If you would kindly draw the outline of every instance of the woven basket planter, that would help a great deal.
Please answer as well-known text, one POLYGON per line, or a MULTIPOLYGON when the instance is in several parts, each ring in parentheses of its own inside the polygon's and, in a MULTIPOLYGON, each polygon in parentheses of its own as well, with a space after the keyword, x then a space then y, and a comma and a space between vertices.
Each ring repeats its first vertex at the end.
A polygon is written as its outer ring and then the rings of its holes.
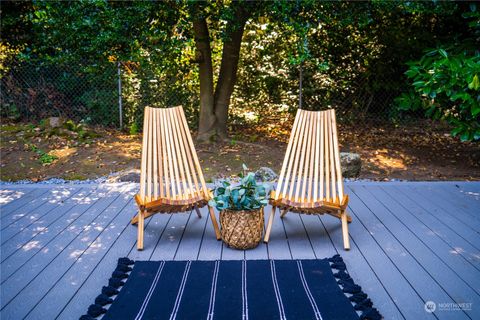
POLYGON ((264 217, 263 208, 255 210, 245 211, 224 210, 220 211, 221 236, 223 241, 230 247, 241 250, 255 248, 261 242, 264 225, 264 217))

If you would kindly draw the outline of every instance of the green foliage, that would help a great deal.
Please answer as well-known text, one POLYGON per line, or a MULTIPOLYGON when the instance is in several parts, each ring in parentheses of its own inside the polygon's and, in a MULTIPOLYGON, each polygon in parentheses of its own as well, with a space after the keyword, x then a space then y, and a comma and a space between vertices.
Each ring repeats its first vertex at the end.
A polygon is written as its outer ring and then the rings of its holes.
POLYGON ((219 210, 253 210, 258 209, 268 204, 268 198, 267 193, 269 186, 265 184, 257 184, 254 173, 250 172, 246 176, 240 175, 241 179, 240 184, 233 186, 229 182, 225 181, 222 182, 222 186, 215 188, 214 193, 214 197, 209 201, 209 205, 215 207, 219 210))
POLYGON ((44 151, 35 146, 36 145, 31 144, 30 147, 30 149, 31 151, 36 153, 39 157, 39 162, 43 165, 49 165, 53 163, 54 161, 58 159, 58 157, 54 155, 47 153, 44 151))
POLYGON ((40 156, 39 161, 44 165, 48 165, 52 163, 59 158, 57 156, 46 153, 42 153, 40 156))
POLYGON ((466 36, 462 37, 457 36, 450 39, 438 49, 427 51, 420 60, 408 63, 409 68, 405 73, 411 82, 412 90, 401 95, 395 100, 398 110, 415 110, 424 109, 426 116, 435 120, 445 120, 454 127, 451 132, 453 136, 459 136, 462 141, 480 140, 480 54, 478 44, 480 33, 480 14, 475 3, 461 3, 463 20, 465 24, 466 36))
MULTIPOLYGON (((226 29, 234 17, 232 8, 236 5, 248 5, 251 17, 247 24, 242 45, 237 84, 232 99, 231 117, 241 119, 246 112, 253 111, 257 116, 254 121, 261 122, 262 118, 279 112, 294 111, 298 101, 298 69, 302 65, 304 78, 303 86, 304 109, 320 110, 332 105, 337 106, 351 96, 356 98, 346 104, 345 113, 357 115, 362 113, 389 114, 384 106, 390 105, 382 99, 386 91, 395 96, 404 90, 405 80, 399 76, 405 71, 405 61, 417 58, 426 47, 434 47, 448 39, 465 38, 478 19, 467 22, 461 19, 462 14, 472 16, 468 9, 474 3, 431 1, 420 2, 404 1, 344 1, 330 2, 309 0, 297 1, 275 1, 237 2, 150 1, 124 2, 88 0, 61 2, 44 1, 26 2, 6 2, 2 7, 2 26, 4 41, 22 49, 19 55, 24 60, 54 66, 66 62, 79 67, 58 79, 41 79, 57 90, 41 87, 41 81, 34 85, 36 104, 61 114, 73 106, 77 106, 90 116, 86 121, 111 125, 118 115, 111 115, 116 99, 116 63, 121 62, 124 98, 124 121, 126 128, 141 128, 144 106, 167 107, 182 104, 189 122, 194 128, 198 120, 199 70, 193 61, 197 58, 191 23, 199 14, 207 16, 210 26, 214 71, 218 71, 222 46, 230 31, 226 29), (56 100, 69 95, 78 96, 70 105, 49 105, 39 97, 52 95, 56 100), (97 88, 92 80, 103 76, 108 88, 97 88), (82 78, 82 86, 77 85, 76 80, 82 78)), ((24 113, 29 109, 11 103, 12 111, 4 110, 2 102, 2 112, 16 117, 15 109, 24 113)), ((345 115, 338 112, 339 119, 345 115)))
POLYGON ((139 133, 139 128, 136 122, 133 122, 129 127, 129 134, 131 135, 135 135, 139 133))
POLYGON ((453 50, 439 49, 430 51, 423 56, 419 61, 409 63, 409 69, 404 73, 412 82, 413 92, 403 94, 396 99, 397 107, 402 110, 415 110, 423 108, 427 116, 435 120, 445 120, 453 126, 452 135, 457 136, 463 141, 480 139, 480 53, 476 51, 472 52, 468 50, 453 50))
POLYGON ((87 129, 88 128, 81 123, 76 123, 72 120, 68 120, 64 123, 63 127, 68 130, 68 131, 73 132, 77 135, 77 139, 82 142, 87 140, 88 139, 98 137, 99 135, 92 131, 87 129))

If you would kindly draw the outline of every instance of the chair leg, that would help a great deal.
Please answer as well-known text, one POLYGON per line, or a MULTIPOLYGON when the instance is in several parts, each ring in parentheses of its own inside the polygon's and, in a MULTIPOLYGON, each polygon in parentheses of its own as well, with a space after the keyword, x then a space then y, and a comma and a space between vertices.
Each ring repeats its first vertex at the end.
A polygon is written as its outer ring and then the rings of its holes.
MULTIPOLYGON (((144 211, 144 212, 143 216, 144 220, 155 214, 157 212, 148 211, 144 211)), ((139 216, 138 214, 134 216, 131 220, 131 224, 134 225, 138 223, 139 216)))
POLYGON ((265 231, 264 243, 268 243, 271 230, 273 224, 274 214, 275 216, 276 207, 274 206, 272 206, 272 209, 269 218, 267 226, 266 233, 265 231))
POLYGON ((341 214, 342 232, 343 236, 344 248, 346 250, 350 250, 350 245, 349 238, 348 227, 347 214, 345 210, 344 210, 339 214, 341 214))
POLYGON ((137 250, 143 250, 143 246, 144 230, 144 212, 140 210, 137 216, 138 218, 138 226, 137 245, 137 250))
POLYGON ((210 215, 214 229, 216 237, 217 240, 221 240, 221 236, 217 221, 215 215, 215 213, 213 207, 208 206, 210 215))
POLYGON ((288 212, 288 210, 287 209, 283 209, 282 211, 281 209, 281 213, 280 217, 283 218, 288 212))
POLYGON ((196 206, 194 207, 198 217, 201 218, 202 218, 201 212, 200 211, 198 207, 196 206))

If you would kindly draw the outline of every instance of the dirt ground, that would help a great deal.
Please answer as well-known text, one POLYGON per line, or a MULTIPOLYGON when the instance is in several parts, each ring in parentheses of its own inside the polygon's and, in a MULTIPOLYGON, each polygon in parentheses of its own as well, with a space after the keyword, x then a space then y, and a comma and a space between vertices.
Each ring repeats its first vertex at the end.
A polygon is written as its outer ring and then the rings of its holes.
MULTIPOLYGON (((14 181, 26 179, 36 181, 52 178, 61 178, 71 180, 92 179, 120 171, 139 168, 141 152, 141 135, 128 135, 118 131, 95 128, 76 132, 63 129, 58 132, 38 125, 24 124, 1 124, 0 154, 1 158, 0 180, 5 181, 14 181)), ((362 127, 341 126, 339 127, 341 151, 354 152, 361 154, 362 166, 361 179, 385 180, 395 179, 408 180, 480 180, 480 143, 461 142, 449 136, 447 130, 427 123, 422 126, 412 126, 404 128, 369 126, 362 127)), ((226 142, 196 145, 206 180, 210 181, 215 178, 234 175, 240 172, 242 163, 246 163, 252 171, 264 165, 278 172, 282 163, 291 124, 283 123, 279 125, 268 125, 260 127, 233 128, 232 140, 226 142)))

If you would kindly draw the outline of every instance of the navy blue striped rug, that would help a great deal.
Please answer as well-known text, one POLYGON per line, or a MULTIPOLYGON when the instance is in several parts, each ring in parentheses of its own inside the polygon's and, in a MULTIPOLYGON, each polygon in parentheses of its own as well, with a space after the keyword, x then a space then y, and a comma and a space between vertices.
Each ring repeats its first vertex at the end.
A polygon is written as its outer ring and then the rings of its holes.
POLYGON ((315 260, 266 260, 232 261, 133 261, 125 258, 119 259, 119 263, 110 280, 108 286, 103 287, 102 293, 89 308, 88 313, 79 319, 83 320, 100 319, 106 320, 173 319, 226 319, 230 320, 239 319, 320 319, 324 320, 361 319, 378 319, 382 318, 360 286, 356 285, 346 271, 345 265, 341 256, 337 255, 329 259, 315 260))

